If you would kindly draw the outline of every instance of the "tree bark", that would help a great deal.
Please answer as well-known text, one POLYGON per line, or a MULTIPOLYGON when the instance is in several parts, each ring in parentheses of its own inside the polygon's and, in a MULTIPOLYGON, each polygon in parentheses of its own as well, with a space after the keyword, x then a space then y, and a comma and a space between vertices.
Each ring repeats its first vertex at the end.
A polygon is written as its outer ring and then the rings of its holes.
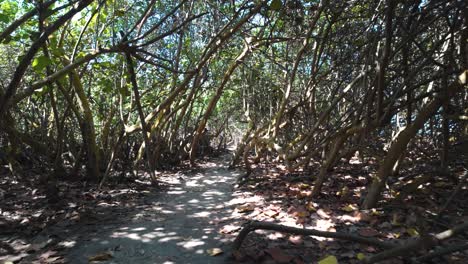
POLYGON ((439 94, 434 99, 423 106, 413 123, 405 128, 398 136, 395 141, 391 146, 386 156, 380 165, 377 174, 374 178, 367 195, 362 205, 364 209, 374 208, 377 204, 386 181, 400 155, 406 148, 409 142, 432 116, 433 116, 446 100, 448 100, 463 88, 466 83, 468 69, 458 76, 458 79, 448 87, 446 93, 439 94))

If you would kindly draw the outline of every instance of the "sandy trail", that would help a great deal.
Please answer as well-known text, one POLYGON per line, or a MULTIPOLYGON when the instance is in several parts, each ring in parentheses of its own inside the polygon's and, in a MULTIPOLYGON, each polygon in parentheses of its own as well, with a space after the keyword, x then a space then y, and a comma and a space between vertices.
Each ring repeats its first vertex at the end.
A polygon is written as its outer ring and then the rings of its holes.
POLYGON ((99 263, 227 263, 226 254, 214 257, 207 255, 207 249, 220 248, 227 252, 229 248, 228 239, 219 233, 219 222, 228 219, 234 207, 228 203, 232 198, 233 186, 240 172, 227 170, 227 156, 204 164, 202 169, 195 173, 185 175, 181 174, 171 183, 169 188, 166 192, 148 195, 145 199, 144 205, 138 207, 137 213, 124 221, 101 227, 97 225, 97 230, 91 234, 84 236, 87 240, 81 240, 76 243, 66 256, 68 263, 89 263, 87 258, 105 252, 111 253, 112 259, 99 263))

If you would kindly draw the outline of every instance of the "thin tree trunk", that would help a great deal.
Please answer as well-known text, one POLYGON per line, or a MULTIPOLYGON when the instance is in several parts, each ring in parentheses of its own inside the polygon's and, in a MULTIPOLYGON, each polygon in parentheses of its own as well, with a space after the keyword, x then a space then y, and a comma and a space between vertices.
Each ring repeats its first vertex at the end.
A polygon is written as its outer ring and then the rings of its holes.
POLYGON ((467 75, 468 71, 464 71, 461 75, 459 75, 457 80, 449 86, 446 93, 437 95, 434 99, 423 106, 413 123, 405 128, 398 136, 391 146, 387 154, 387 155, 381 163, 376 176, 375 176, 368 193, 362 205, 364 209, 374 208, 377 204, 386 181, 400 155, 406 148, 409 142, 432 116, 433 116, 446 100, 448 100, 461 90, 466 83, 467 75))

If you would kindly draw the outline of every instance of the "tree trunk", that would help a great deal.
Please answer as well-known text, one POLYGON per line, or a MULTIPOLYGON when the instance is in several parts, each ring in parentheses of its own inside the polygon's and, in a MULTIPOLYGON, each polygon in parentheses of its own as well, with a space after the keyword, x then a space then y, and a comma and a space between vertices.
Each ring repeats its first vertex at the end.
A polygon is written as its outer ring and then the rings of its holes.
POLYGON ((391 146, 385 158, 381 163, 377 174, 374 178, 367 195, 362 205, 364 209, 374 208, 379 200, 382 190, 389 175, 390 175, 395 164, 401 154, 406 148, 409 142, 442 105, 444 102, 454 96, 457 92, 461 91, 466 82, 468 71, 464 71, 461 75, 459 75, 457 80, 448 87, 446 93, 440 94, 431 101, 424 105, 412 124, 406 127, 398 136, 395 141, 391 146))
MULTIPOLYGON (((78 102, 82 118, 80 126, 82 134, 87 157, 86 162, 87 174, 87 178, 94 180, 98 180, 100 177, 100 171, 99 167, 100 161, 99 150, 96 141, 96 136, 94 124, 93 115, 89 101, 87 96, 84 90, 81 82, 80 77, 76 70, 72 70, 70 73, 71 82, 74 88, 76 97, 78 102)), ((71 64, 68 60, 64 58, 63 61, 65 65, 71 64)))

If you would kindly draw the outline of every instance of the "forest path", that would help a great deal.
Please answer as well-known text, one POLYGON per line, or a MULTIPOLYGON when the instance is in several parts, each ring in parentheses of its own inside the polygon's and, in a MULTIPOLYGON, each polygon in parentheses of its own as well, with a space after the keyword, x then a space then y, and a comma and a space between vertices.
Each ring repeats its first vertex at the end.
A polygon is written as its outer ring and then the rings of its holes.
POLYGON ((100 263, 227 263, 226 254, 218 256, 210 256, 206 251, 213 248, 221 248, 224 252, 229 249, 228 239, 219 233, 219 222, 225 223, 231 220, 230 216, 234 208, 229 202, 232 198, 233 186, 241 172, 228 170, 228 154, 219 158, 203 164, 195 173, 180 174, 170 182, 168 190, 157 194, 152 193, 145 197, 144 205, 138 207, 137 212, 127 219, 123 216, 123 220, 103 228, 97 227, 92 234, 80 235, 87 240, 78 241, 65 257, 68 263, 89 263, 87 258, 101 254, 110 253, 113 257, 100 263))

